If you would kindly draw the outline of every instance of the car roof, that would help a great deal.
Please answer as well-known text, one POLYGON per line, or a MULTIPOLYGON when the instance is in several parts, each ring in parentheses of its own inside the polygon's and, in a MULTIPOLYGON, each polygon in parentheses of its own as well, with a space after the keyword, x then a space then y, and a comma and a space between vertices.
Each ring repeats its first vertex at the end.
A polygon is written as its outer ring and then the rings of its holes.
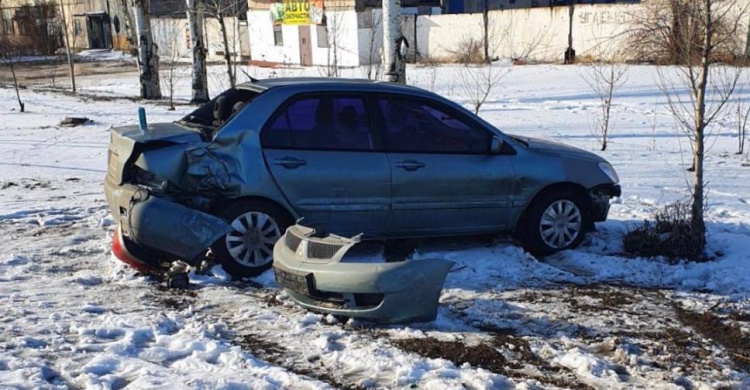
POLYGON ((330 78, 322 77, 295 77, 293 78, 272 78, 259 80, 255 79, 238 85, 237 88, 253 90, 260 92, 273 88, 298 86, 303 87, 307 87, 314 86, 323 89, 333 89, 342 88, 347 90, 393 92, 424 92, 423 90, 412 86, 396 83, 363 79, 330 78))

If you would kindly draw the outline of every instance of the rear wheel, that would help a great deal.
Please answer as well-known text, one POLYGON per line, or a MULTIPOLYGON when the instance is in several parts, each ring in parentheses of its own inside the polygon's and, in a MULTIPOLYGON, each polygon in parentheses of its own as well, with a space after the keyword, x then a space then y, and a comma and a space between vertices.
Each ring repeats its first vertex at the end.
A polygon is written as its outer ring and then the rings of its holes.
POLYGON ((284 233, 287 227, 291 225, 292 219, 287 212, 280 207, 272 203, 264 201, 247 201, 233 204, 217 213, 230 224, 232 231, 215 242, 212 249, 215 259, 228 272, 234 277, 247 277, 256 276, 271 267, 273 260, 273 247, 276 242, 284 233))
POLYGON ((585 237, 586 229, 590 224, 588 211, 585 200, 573 191, 566 190, 548 192, 538 197, 526 212, 521 228, 521 239, 526 249, 533 254, 542 256, 577 247, 585 237))

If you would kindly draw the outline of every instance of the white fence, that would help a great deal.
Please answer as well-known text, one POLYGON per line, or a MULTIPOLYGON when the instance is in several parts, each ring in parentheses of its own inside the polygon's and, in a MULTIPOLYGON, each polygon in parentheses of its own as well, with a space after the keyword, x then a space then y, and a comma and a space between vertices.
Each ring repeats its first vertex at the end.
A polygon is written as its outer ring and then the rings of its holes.
MULTIPOLYGON (((537 8, 489 11, 489 46, 493 56, 504 58, 525 58, 537 61, 562 61, 567 47, 570 19, 568 7, 541 7, 537 8)), ((628 53, 624 52, 627 33, 636 21, 647 17, 649 8, 656 6, 652 2, 645 4, 616 4, 576 5, 573 20, 573 46, 578 57, 588 57, 598 59, 604 56, 628 59, 628 53)), ((422 16, 416 17, 416 49, 420 57, 441 60, 449 59, 471 40, 482 42, 483 32, 482 14, 447 14, 443 15, 422 16)), ((750 2, 746 0, 736 8, 746 8, 750 2)), ((750 19, 750 14, 746 14, 744 20, 750 19)), ((746 22, 741 30, 746 31, 746 22)), ((741 39, 746 39, 743 32, 741 39)))

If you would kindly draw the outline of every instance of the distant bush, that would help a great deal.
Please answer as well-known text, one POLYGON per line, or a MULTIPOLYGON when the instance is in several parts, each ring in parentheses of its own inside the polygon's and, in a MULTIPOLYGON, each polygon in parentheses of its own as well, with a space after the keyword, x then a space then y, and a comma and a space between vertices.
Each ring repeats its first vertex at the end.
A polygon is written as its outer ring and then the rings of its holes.
POLYGON ((666 206, 654 215, 654 221, 645 220, 643 225, 629 231, 623 239, 623 246, 625 251, 634 255, 646 257, 653 257, 662 256, 674 262, 684 259, 695 261, 703 261, 707 259, 704 253, 705 246, 704 229, 694 225, 692 218, 692 213, 689 205, 682 203, 674 203, 666 206))
POLYGON ((483 41, 467 37, 460 42, 457 50, 450 51, 454 62, 462 64, 479 64, 484 63, 483 47, 482 42, 483 41))

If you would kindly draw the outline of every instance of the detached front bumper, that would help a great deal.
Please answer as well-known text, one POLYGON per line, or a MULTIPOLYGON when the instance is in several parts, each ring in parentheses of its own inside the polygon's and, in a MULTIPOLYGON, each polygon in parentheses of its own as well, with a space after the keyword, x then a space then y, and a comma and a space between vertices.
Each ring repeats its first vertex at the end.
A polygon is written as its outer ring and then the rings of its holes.
POLYGON ((204 253, 207 248, 218 239, 230 231, 230 226, 223 220, 214 216, 153 195, 146 189, 130 184, 116 185, 107 179, 105 183, 105 194, 114 219, 118 222, 118 230, 114 246, 118 238, 123 247, 127 244, 130 248, 127 260, 119 256, 117 257, 130 264, 133 258, 143 264, 154 265, 159 263, 148 254, 148 249, 191 263, 204 253), (147 250, 138 250, 137 246, 141 247, 147 250))
POLYGON ((294 301, 305 308, 319 312, 349 317, 362 318, 384 323, 402 323, 434 320, 437 314, 438 302, 443 283, 454 262, 443 260, 425 260, 390 263, 362 263, 341 261, 346 251, 360 241, 357 237, 351 239, 335 236, 320 238, 312 237, 314 230, 296 225, 290 227, 274 248, 274 269, 277 281, 294 301))
POLYGON ((606 184, 595 187, 589 191, 589 197, 591 204, 591 216, 594 222, 601 222, 606 221, 610 206, 610 199, 612 198, 621 196, 621 187, 617 184, 606 184))

